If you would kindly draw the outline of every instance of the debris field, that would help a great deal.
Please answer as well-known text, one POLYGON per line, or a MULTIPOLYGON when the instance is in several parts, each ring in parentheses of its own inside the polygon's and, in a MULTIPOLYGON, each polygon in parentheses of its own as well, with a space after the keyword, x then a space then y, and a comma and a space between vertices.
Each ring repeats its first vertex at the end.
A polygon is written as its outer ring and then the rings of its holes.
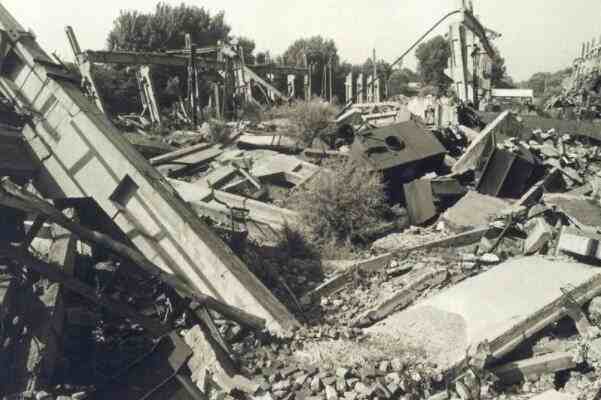
MULTIPOLYGON (((371 77, 363 88, 349 75, 347 105, 336 106, 312 97, 308 68, 279 65, 246 65, 238 46, 226 43, 162 53, 81 50, 73 29, 66 28, 77 62, 68 66, 48 56, 36 41, 0 4, 0 94, 0 366, 0 397, 8 399, 222 399, 291 400, 600 399, 601 391, 601 124, 565 125, 565 121, 526 117, 510 109, 487 113, 478 105, 493 93, 485 77, 465 83, 460 78, 480 73, 465 63, 450 65, 448 74, 459 86, 456 98, 414 97, 381 98, 380 82, 371 77), (110 115, 97 92, 92 67, 105 62, 137 67, 143 111, 140 115, 110 115), (167 122, 155 98, 151 65, 187 68, 191 92, 170 117, 180 126, 161 136, 148 133, 167 122), (205 118, 194 88, 198 70, 218 76, 212 104, 217 104, 215 118, 205 118), (254 98, 256 87, 278 102, 260 118, 235 117, 235 98, 267 110, 254 98), (303 93, 278 89, 271 74, 303 79, 303 93), (310 125, 309 115, 328 114, 319 124, 310 125)), ((493 51, 484 28, 467 5, 448 35, 467 29, 469 45, 451 44, 457 59, 465 60, 477 41, 483 53, 493 51)), ((590 82, 585 60, 595 57, 590 49, 561 101, 574 101, 578 79, 590 82)))

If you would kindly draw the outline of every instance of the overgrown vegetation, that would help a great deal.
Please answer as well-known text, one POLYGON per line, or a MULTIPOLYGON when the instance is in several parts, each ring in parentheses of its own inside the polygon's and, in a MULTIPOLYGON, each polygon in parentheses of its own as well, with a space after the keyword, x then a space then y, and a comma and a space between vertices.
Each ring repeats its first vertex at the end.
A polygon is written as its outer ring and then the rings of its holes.
POLYGON ((315 137, 323 130, 329 126, 333 122, 338 111, 337 107, 318 99, 314 99, 308 102, 298 102, 293 105, 290 111, 290 116, 297 128, 297 132, 295 132, 298 136, 305 144, 310 145, 315 137))
POLYGON ((230 141, 232 131, 230 127, 223 121, 215 119, 211 119, 209 122, 209 129, 210 141, 213 143, 226 144, 230 141))
POLYGON ((534 73, 527 81, 521 83, 520 86, 534 90, 534 95, 538 100, 538 105, 542 107, 549 99, 562 93, 563 89, 563 81, 572 74, 572 68, 567 68, 553 73, 545 72, 534 73))
POLYGON ((351 160, 344 161, 329 161, 324 163, 322 171, 305 185, 297 190, 290 203, 300 214, 299 230, 305 235, 306 241, 320 247, 324 256, 329 256, 336 252, 338 248, 343 248, 350 244, 363 241, 365 234, 371 229, 385 222, 388 209, 381 174, 370 170, 365 163, 351 160))

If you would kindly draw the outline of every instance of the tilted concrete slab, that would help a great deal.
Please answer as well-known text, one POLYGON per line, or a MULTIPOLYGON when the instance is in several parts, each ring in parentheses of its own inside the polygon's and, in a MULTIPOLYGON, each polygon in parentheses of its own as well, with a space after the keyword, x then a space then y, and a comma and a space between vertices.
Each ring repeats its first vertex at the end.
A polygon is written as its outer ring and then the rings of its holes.
POLYGON ((266 319, 270 327, 275 329, 288 327, 296 324, 294 317, 248 269, 238 257, 204 224, 169 184, 127 141, 102 113, 80 91, 77 81, 51 59, 7 11, 0 4, 0 29, 9 33, 2 36, 13 48, 6 58, 0 81, 0 90, 21 108, 35 112, 33 121, 24 128, 23 134, 41 166, 41 171, 34 181, 38 190, 48 198, 93 198, 104 211, 128 237, 135 246, 153 262, 165 270, 174 272, 191 286, 218 299, 266 319))
POLYGON ((514 349, 527 338, 566 315, 562 289, 568 287, 576 288, 571 295, 581 304, 601 293, 601 275, 599 269, 584 264, 546 259, 542 257, 525 257, 504 263, 487 272, 463 282, 435 296, 392 316, 367 330, 372 333, 399 336, 395 339, 424 349, 441 367, 452 368, 462 360, 469 348, 474 349, 479 343, 489 341, 492 357, 497 359, 514 349))
POLYGON ((461 232, 485 225, 493 221, 502 211, 510 206, 510 202, 502 199, 481 194, 470 190, 460 201, 450 208, 441 216, 441 220, 445 222, 452 231, 461 232))
POLYGON ((267 224, 277 229, 283 228, 286 224, 297 222, 300 218, 299 214, 290 210, 277 207, 273 205, 230 193, 217 190, 211 190, 204 181, 190 183, 177 180, 169 179, 169 181, 178 192, 181 197, 187 202, 200 207, 221 212, 227 216, 229 213, 228 208, 223 203, 230 207, 241 208, 249 210, 248 218, 254 221, 267 224))
POLYGON ((301 185, 319 172, 321 168, 314 164, 301 160, 297 157, 284 154, 277 154, 270 157, 265 157, 258 160, 252 167, 251 174, 258 178, 265 178, 276 175, 281 175, 287 181, 295 185, 301 185))

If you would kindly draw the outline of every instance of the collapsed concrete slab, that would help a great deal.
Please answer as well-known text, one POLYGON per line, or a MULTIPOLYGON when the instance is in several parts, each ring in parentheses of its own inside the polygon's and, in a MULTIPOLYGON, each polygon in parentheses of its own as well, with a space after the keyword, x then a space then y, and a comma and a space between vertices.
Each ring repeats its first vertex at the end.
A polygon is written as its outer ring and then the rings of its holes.
POLYGON ((166 271, 173 272, 192 287, 266 319, 274 329, 296 325, 295 320, 285 307, 275 298, 217 236, 204 224, 166 181, 125 139, 100 110, 81 94, 78 81, 61 65, 55 63, 39 46, 32 35, 19 25, 4 7, 0 6, 0 27, 3 31, 2 40, 6 42, 5 67, 0 75, 0 91, 21 109, 34 111, 37 117, 24 127, 23 134, 41 168, 34 182, 39 191, 47 198, 93 198, 100 207, 127 236, 130 241, 153 262, 166 271))
POLYGON ((250 171, 252 175, 263 180, 271 178, 279 177, 283 180, 297 186, 301 185, 314 176, 320 170, 319 166, 301 160, 296 157, 283 154, 277 154, 270 157, 265 157, 258 160, 252 167, 250 171))
POLYGON ((208 212, 213 211, 218 212, 229 217, 230 213, 228 208, 239 208, 248 210, 248 219, 268 225, 280 231, 286 224, 295 222, 299 220, 299 214, 291 210, 280 208, 270 204, 254 200, 238 195, 216 190, 212 190, 206 186, 203 182, 191 183, 175 180, 169 180, 180 196, 187 202, 204 209, 208 212))
POLYGON ((423 349, 433 362, 446 369, 454 368, 462 361, 470 349, 475 349, 477 345, 487 341, 490 347, 489 362, 507 354, 540 330, 567 315, 563 288, 574 288, 570 294, 581 305, 601 292, 601 275, 598 270, 585 264, 546 259, 542 257, 526 257, 504 263, 487 272, 463 282, 435 296, 394 315, 366 330, 372 334, 392 336, 395 340, 423 349))
POLYGON ((445 222, 452 231, 461 232, 468 230, 490 223, 498 216, 501 211, 509 207, 510 203, 504 200, 470 191, 461 200, 448 210, 441 216, 441 220, 445 222))
POLYGON ((601 226, 601 206, 594 200, 589 198, 574 196, 563 194, 545 194, 543 197, 543 201, 548 205, 555 206, 569 216, 572 221, 582 227, 591 227, 595 228, 601 226))

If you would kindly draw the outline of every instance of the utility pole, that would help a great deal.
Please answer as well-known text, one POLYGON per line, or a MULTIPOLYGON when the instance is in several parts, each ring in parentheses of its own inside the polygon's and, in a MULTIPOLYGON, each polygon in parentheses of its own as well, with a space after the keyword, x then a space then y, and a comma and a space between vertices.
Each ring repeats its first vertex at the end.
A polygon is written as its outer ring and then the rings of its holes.
POLYGON ((197 117, 197 80, 195 63, 195 59, 196 47, 192 42, 190 34, 186 34, 185 39, 186 43, 186 47, 190 52, 190 56, 188 63, 188 85, 189 97, 190 111, 191 113, 193 126, 196 127, 198 122, 197 117))
POLYGON ((380 85, 376 85, 376 80, 378 79, 377 72, 376 50, 374 47, 373 52, 373 68, 372 89, 372 95, 373 99, 377 98, 375 91, 378 86, 380 85))
POLYGON ((332 58, 330 55, 329 64, 329 73, 330 77, 329 82, 329 101, 332 102, 333 96, 333 71, 332 58))

